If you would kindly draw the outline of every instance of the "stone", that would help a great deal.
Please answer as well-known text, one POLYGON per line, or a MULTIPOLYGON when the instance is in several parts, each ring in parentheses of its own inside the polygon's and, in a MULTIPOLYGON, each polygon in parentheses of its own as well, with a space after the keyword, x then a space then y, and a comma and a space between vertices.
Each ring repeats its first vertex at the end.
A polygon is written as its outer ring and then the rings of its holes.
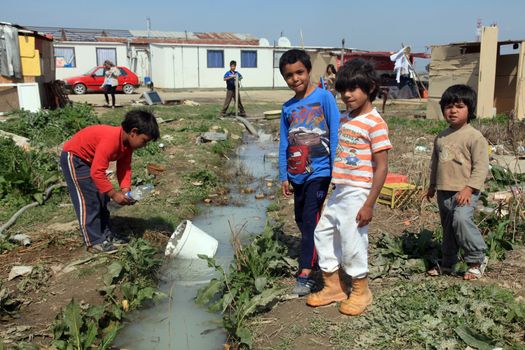
POLYGON ((33 267, 31 266, 26 266, 21 265, 17 266, 13 266, 10 272, 8 277, 8 281, 10 281, 17 277, 24 276, 31 274, 33 267))

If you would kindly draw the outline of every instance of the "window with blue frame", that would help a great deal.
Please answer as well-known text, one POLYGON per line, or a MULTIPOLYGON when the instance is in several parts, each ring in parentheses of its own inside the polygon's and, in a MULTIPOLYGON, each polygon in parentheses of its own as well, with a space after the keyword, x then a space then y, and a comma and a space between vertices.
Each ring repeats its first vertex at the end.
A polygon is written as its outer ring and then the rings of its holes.
POLYGON ((255 50, 241 50, 241 67, 244 68, 257 68, 257 51, 255 50))
POLYGON ((210 68, 224 68, 224 51, 222 50, 207 50, 207 67, 210 68))

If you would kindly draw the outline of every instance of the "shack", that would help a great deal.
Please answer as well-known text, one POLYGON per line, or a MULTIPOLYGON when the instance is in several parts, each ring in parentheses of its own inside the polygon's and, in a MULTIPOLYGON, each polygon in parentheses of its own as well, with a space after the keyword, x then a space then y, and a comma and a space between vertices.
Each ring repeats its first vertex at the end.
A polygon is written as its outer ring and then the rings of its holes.
POLYGON ((525 117, 525 89, 523 81, 525 76, 524 65, 525 49, 524 40, 514 40, 498 41, 498 30, 497 26, 483 27, 480 42, 466 42, 432 46, 429 74, 429 97, 427 113, 427 118, 438 119, 443 117, 439 105, 439 100, 443 92, 450 86, 456 84, 467 84, 478 92, 477 109, 476 113, 479 118, 491 117, 497 114, 514 112, 515 117, 521 119, 525 117))
POLYGON ((49 94, 47 84, 55 81, 55 62, 53 52, 53 40, 51 36, 43 35, 18 25, 0 22, 0 114, 18 109, 36 111, 43 107, 47 107, 53 103, 52 98, 49 94))

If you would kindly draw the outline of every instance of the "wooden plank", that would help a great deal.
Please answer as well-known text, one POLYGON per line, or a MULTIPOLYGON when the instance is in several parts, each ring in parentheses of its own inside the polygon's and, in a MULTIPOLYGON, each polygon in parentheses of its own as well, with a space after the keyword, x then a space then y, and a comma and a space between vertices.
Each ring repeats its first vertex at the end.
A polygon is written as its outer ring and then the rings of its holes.
POLYGON ((515 113, 515 117, 521 120, 525 118, 525 42, 521 42, 520 47, 517 76, 516 89, 514 108, 515 113))
POLYGON ((483 27, 482 31, 479 74, 478 85, 477 116, 481 118, 490 117, 494 116, 494 101, 495 81, 496 67, 498 51, 498 27, 495 26, 491 27, 483 27))

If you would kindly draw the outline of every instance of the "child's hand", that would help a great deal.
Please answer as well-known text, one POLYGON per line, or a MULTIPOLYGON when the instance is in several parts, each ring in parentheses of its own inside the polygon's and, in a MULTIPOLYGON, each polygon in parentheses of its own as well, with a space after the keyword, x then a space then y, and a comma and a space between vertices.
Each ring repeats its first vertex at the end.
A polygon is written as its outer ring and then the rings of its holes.
POLYGON ((456 204, 459 206, 467 205, 471 203, 472 190, 473 189, 468 186, 465 187, 465 188, 456 194, 456 204))
POLYGON ((128 196, 127 196, 122 192, 116 192, 112 197, 111 196, 112 200, 121 205, 131 205, 132 203, 132 202, 128 196))
POLYGON ((365 205, 359 211, 356 217, 356 220, 358 224, 358 227, 362 227, 367 225, 371 222, 373 215, 373 207, 365 205))
POLYGON ((423 198, 426 198, 429 202, 434 196, 436 191, 434 186, 430 186, 427 191, 423 198))
POLYGON ((290 188, 290 186, 289 181, 285 180, 287 181, 283 181, 281 185, 282 193, 284 196, 285 197, 287 198, 291 196, 293 192, 290 188))

